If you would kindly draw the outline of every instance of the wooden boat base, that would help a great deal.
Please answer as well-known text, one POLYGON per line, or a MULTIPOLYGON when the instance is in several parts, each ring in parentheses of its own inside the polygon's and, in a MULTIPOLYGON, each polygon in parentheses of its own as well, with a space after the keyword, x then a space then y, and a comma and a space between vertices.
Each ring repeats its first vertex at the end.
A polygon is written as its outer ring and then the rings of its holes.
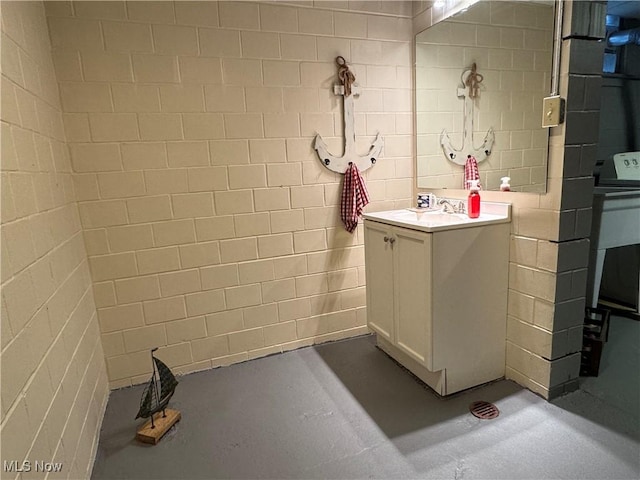
POLYGON ((163 417, 163 412, 161 411, 153 415, 153 417, 155 428, 151 428, 151 419, 144 423, 137 431, 136 437, 139 441, 155 445, 170 428, 181 419, 181 415, 179 411, 167 408, 165 411, 167 417, 163 417))

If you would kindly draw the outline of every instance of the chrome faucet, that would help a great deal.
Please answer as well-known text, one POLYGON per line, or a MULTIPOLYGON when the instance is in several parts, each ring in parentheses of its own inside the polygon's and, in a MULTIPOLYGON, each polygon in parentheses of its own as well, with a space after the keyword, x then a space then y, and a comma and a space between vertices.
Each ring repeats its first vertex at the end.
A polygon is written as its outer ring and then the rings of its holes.
POLYGON ((445 213, 459 213, 463 214, 466 213, 465 204, 464 206, 464 201, 458 200, 453 200, 456 204, 454 205, 451 200, 445 198, 441 198, 443 199, 438 200, 438 205, 442 205, 445 213))

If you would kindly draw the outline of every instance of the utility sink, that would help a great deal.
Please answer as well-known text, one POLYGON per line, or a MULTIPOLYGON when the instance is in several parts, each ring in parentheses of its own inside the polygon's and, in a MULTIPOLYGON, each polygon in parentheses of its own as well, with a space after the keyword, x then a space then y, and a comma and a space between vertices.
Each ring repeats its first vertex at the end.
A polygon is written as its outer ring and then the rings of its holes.
POLYGON ((476 219, 469 218, 467 214, 447 213, 441 210, 431 211, 427 210, 423 211, 416 209, 405 209, 368 213, 363 215, 364 219, 429 232, 466 228, 499 223, 509 223, 511 219, 511 205, 493 202, 481 202, 481 215, 476 219))

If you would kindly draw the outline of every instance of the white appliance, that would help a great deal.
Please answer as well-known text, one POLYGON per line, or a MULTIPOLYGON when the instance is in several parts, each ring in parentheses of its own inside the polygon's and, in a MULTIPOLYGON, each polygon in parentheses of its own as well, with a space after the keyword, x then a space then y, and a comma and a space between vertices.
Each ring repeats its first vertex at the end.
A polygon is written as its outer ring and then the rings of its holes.
POLYGON ((622 303, 630 303, 638 314, 640 303, 640 152, 623 152, 615 155, 603 163, 600 173, 598 185, 594 190, 592 226, 589 271, 587 291, 587 306, 596 307, 600 295, 606 258, 613 275, 609 275, 606 289, 610 294, 623 293, 622 303))

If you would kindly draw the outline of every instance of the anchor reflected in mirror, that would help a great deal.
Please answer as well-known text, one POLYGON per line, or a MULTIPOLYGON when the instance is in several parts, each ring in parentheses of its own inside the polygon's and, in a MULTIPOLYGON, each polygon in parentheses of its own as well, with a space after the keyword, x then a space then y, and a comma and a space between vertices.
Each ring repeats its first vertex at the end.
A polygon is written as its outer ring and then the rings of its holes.
POLYGON ((447 159, 458 165, 465 165, 465 162, 471 157, 475 158, 477 163, 484 161, 491 153, 495 137, 493 127, 489 128, 487 133, 481 146, 475 149, 473 142, 474 120, 474 101, 480 97, 480 85, 484 78, 481 74, 478 73, 475 61, 470 68, 463 71, 461 78, 462 88, 457 88, 457 96, 464 98, 464 107, 463 116, 464 120, 463 137, 463 143, 461 149, 455 149, 445 128, 443 129, 440 138, 440 143, 447 159))

